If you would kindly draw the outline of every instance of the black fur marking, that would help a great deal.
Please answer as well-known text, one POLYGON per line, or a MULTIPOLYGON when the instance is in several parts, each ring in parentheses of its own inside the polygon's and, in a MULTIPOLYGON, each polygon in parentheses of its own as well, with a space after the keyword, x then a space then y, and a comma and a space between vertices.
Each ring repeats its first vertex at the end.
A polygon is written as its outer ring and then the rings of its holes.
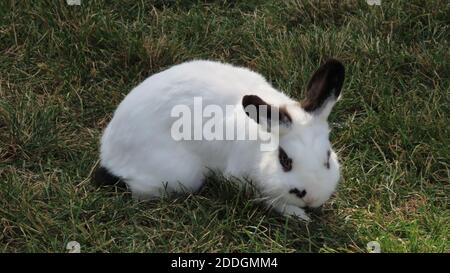
POLYGON ((292 160, 286 153, 283 148, 279 147, 279 161, 282 167, 285 172, 291 171, 292 167, 292 160))
POLYGON ((301 102, 301 106, 308 112, 312 112, 320 108, 327 99, 332 96, 335 97, 332 99, 337 99, 341 91, 343 84, 345 76, 345 69, 342 63, 337 60, 333 59, 329 59, 314 73, 309 82, 307 88, 306 98, 301 102))
POLYGON ((291 189, 289 192, 289 193, 294 194, 299 198, 303 198, 307 193, 306 190, 299 191, 297 188, 293 188, 295 189, 291 189))
POLYGON ((93 180, 95 184, 96 185, 100 187, 103 186, 113 186, 126 187, 123 181, 118 177, 114 175, 108 170, 104 167, 102 166, 98 166, 100 167, 97 167, 93 175, 93 180))
POLYGON ((327 161, 324 163, 326 164, 324 164, 327 169, 330 169, 330 164, 329 159, 330 161, 331 152, 329 149, 327 152, 327 161))
POLYGON ((270 132, 270 123, 272 115, 272 111, 278 111, 278 115, 279 123, 287 127, 289 127, 292 122, 292 119, 285 107, 278 108, 269 104, 256 95, 245 95, 242 99, 242 105, 247 115, 254 120, 259 124, 261 124, 260 122, 262 117, 259 116, 260 112, 260 106, 265 106, 267 110, 267 118, 267 123, 268 129, 270 132), (255 106, 256 113, 251 113, 247 107, 250 106, 255 106), (251 115, 256 114, 256 116, 251 115))

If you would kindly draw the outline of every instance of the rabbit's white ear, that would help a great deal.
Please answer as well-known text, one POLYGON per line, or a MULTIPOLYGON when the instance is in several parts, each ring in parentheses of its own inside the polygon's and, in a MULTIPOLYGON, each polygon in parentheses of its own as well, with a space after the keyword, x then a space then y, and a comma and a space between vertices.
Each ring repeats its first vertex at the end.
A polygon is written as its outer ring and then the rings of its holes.
POLYGON ((242 105, 247 116, 255 121, 268 131, 271 132, 271 128, 277 125, 279 125, 280 132, 284 132, 291 127, 292 122, 292 118, 284 107, 276 107, 269 104, 256 95, 245 95, 242 100, 242 105))
POLYGON ((301 103, 302 108, 306 111, 325 119, 326 120, 339 96, 342 88, 345 76, 345 69, 342 63, 334 59, 329 59, 314 73, 309 82, 307 87, 306 98, 301 103))

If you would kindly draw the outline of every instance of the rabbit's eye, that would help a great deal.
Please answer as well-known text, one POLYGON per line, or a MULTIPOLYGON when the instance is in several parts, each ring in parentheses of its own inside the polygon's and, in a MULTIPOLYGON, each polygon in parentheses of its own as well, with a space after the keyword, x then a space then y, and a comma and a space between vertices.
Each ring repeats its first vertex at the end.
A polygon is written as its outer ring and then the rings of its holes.
POLYGON ((279 148, 279 161, 284 171, 287 172, 291 170, 292 168, 292 160, 280 146, 279 148))
POLYGON ((330 161, 331 152, 329 149, 327 152, 327 159, 325 163, 324 162, 324 166, 328 169, 330 169, 330 164, 329 159, 330 161))

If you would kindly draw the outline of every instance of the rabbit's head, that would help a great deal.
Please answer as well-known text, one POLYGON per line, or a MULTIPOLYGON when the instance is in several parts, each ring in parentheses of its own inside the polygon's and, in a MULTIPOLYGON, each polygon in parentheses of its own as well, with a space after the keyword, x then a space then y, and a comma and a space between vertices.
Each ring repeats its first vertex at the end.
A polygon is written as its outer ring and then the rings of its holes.
POLYGON ((337 60, 331 59, 321 66, 313 75, 307 87, 306 97, 301 102, 275 106, 255 95, 244 96, 242 102, 244 109, 250 106, 260 107, 265 104, 267 111, 265 117, 253 115, 246 111, 247 115, 261 125, 265 125, 269 132, 272 125, 269 117, 277 116, 277 124, 279 129, 275 130, 279 138, 279 146, 275 151, 265 152, 260 152, 260 158, 255 164, 253 173, 260 184, 262 192, 270 197, 272 201, 302 207, 318 207, 328 200, 336 188, 340 176, 338 159, 330 144, 329 135, 328 117, 335 103, 339 97, 344 80, 345 72, 344 66, 337 60))

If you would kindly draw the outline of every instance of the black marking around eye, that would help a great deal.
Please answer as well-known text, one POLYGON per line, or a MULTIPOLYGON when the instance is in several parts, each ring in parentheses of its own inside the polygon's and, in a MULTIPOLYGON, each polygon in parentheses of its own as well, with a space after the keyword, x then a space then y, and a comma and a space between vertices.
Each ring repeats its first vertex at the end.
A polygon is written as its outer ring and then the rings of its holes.
POLYGON ((324 164, 327 169, 330 169, 330 164, 329 159, 330 161, 331 152, 329 149, 327 152, 327 161, 324 163, 326 164, 324 164))
POLYGON ((291 170, 292 168, 292 160, 280 146, 279 148, 279 161, 284 171, 287 172, 291 170))

